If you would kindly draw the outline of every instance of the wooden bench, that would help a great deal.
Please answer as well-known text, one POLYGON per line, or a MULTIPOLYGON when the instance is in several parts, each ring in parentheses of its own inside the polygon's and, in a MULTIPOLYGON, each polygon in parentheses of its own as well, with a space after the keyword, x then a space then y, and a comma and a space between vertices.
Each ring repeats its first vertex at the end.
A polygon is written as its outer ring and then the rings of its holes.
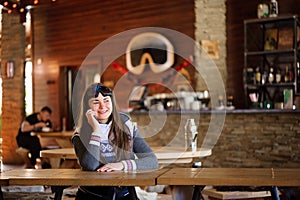
POLYGON ((208 185, 215 186, 261 186, 268 189, 271 193, 272 199, 278 200, 279 198, 277 186, 300 186, 300 169, 293 168, 289 169, 258 168, 173 168, 158 177, 157 184, 162 185, 194 185, 193 200, 200 199, 200 193, 203 188, 208 185))
MULTIPOLYGON (((166 169, 151 171, 122 172, 118 171, 103 173, 91 171, 83 171, 79 169, 15 169, 5 171, 0 174, 0 182, 1 186, 15 185, 22 186, 45 185, 51 186, 54 193, 55 191, 55 199, 58 200, 62 198, 63 191, 66 187, 73 186, 128 186, 129 192, 133 200, 137 199, 135 191, 134 186, 152 186, 156 185, 156 180, 158 176, 166 171, 166 169)), ((0 198, 3 199, 2 192, 0 198)))
POLYGON ((228 200, 240 199, 238 200, 247 199, 252 199, 270 197, 271 195, 272 194, 268 191, 218 191, 218 190, 214 188, 210 188, 208 189, 203 189, 202 194, 207 195, 209 199, 213 200, 217 199, 228 200))
POLYGON ((30 161, 29 156, 29 150, 25 148, 19 147, 16 151, 17 154, 21 157, 24 162, 26 166, 26 168, 33 168, 33 167, 30 161))

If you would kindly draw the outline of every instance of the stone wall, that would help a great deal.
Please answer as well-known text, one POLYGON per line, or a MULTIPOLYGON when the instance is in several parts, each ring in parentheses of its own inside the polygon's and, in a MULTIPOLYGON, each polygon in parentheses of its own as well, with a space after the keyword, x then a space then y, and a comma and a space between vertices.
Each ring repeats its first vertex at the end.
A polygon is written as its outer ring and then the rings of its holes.
POLYGON ((222 126, 222 119, 217 122, 212 122, 212 116, 210 112, 202 113, 187 113, 183 114, 177 113, 169 113, 166 115, 162 113, 158 113, 149 115, 145 113, 131 114, 132 119, 137 122, 139 129, 150 145, 155 146, 172 144, 182 146, 184 145, 184 124, 187 118, 194 118, 197 120, 199 137, 198 140, 198 148, 203 144, 203 139, 207 134, 208 127, 220 122, 222 129, 220 135, 213 131, 208 134, 209 139, 213 139, 212 143, 216 142, 212 149, 212 156, 202 159, 204 167, 300 167, 300 112, 263 112, 243 111, 238 113, 234 112, 222 114, 225 120, 222 126), (157 128, 151 128, 153 124, 157 128))
POLYGON ((19 14, 11 14, 3 13, 2 20, 2 29, 1 64, 1 74, 3 82, 2 85, 2 130, 1 130, 3 141, 2 149, 3 153, 3 163, 19 163, 20 161, 16 155, 15 151, 17 148, 16 137, 21 120, 22 121, 24 114, 24 72, 25 50, 25 30, 24 26, 20 22, 20 18, 19 14), (6 78, 6 61, 13 61, 15 65, 13 78, 6 78))
MULTIPOLYGON (((226 3, 225 5, 226 0, 195 0, 195 15, 196 19, 195 26, 195 39, 197 43, 201 45, 202 40, 218 41, 218 53, 219 57, 211 60, 217 67, 222 79, 216 84, 224 84, 226 89, 227 70, 226 69, 226 3), (223 81, 223 83, 219 82, 223 81)), ((194 77, 197 79, 196 90, 203 90, 207 89, 207 84, 208 74, 199 73, 194 77), (203 79, 206 78, 206 80, 203 79)), ((198 58, 202 58, 199 51, 195 51, 197 63, 195 67, 200 68, 204 66, 202 65, 198 58)), ((218 96, 220 91, 210 91, 213 98, 218 96)), ((200 46, 202 52, 202 46, 200 46)))

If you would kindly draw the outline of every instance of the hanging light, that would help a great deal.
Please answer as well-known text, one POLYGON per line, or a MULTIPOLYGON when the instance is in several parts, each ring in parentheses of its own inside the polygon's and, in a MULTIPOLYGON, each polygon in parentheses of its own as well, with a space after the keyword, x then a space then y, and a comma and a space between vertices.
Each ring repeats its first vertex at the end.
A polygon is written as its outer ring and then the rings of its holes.
MULTIPOLYGON (((6 12, 10 14, 13 13, 19 13, 20 15, 20 22, 23 23, 26 21, 26 14, 29 9, 39 4, 39 0, 0 0, 0 4, 4 7, 1 9, 8 11, 6 12)), ((55 0, 49 0, 51 3, 57 1, 55 0)))
MULTIPOLYGON (((25 12, 27 7, 31 6, 35 6, 39 4, 39 0, 0 0, 0 4, 4 6, 2 7, 9 13, 17 12, 19 13, 23 13, 25 12)), ((55 2, 57 0, 48 0, 51 2, 55 2)))

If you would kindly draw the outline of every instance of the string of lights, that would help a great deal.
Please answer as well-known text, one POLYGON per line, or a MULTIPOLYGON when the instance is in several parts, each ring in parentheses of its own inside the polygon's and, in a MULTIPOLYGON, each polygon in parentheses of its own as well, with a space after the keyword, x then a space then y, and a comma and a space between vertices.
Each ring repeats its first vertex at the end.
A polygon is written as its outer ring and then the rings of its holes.
MULTIPOLYGON (((25 13, 27 8, 34 6, 39 4, 39 0, 0 0, 0 4, 2 5, 4 10, 7 10, 8 13, 18 12, 19 13, 25 13)), ((50 0, 51 2, 55 2, 57 0, 50 0)))

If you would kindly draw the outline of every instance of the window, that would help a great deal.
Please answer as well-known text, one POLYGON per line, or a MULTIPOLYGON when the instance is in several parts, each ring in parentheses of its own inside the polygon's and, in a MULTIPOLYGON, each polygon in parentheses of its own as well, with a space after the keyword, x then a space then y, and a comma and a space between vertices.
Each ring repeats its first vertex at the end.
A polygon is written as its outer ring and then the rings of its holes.
POLYGON ((25 112, 27 116, 33 112, 33 94, 32 85, 33 87, 32 80, 32 71, 33 67, 32 66, 32 62, 30 61, 26 61, 25 66, 25 77, 24 81, 25 89, 25 112))

